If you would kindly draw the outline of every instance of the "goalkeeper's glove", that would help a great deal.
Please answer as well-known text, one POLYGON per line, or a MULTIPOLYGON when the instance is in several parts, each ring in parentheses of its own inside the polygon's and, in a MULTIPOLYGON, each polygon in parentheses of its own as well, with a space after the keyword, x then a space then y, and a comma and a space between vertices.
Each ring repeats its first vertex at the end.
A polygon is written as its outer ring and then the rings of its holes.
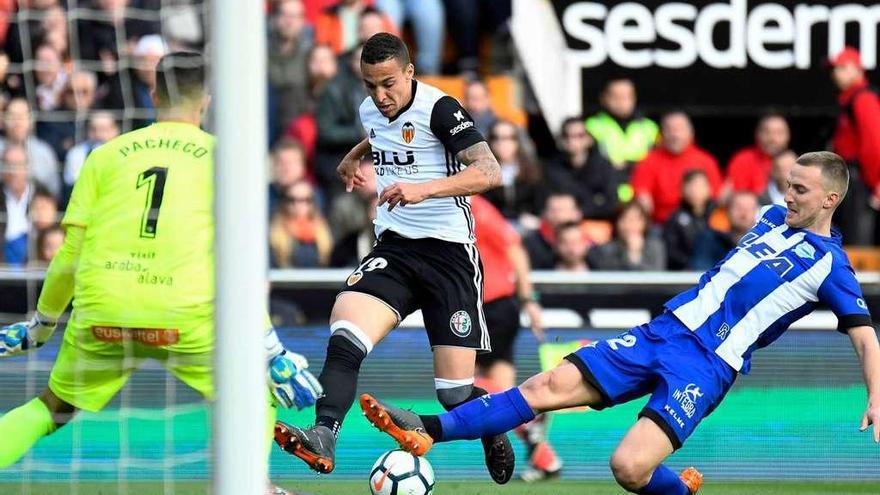
POLYGON ((268 329, 265 339, 268 362, 268 382, 270 390, 279 404, 286 408, 296 407, 298 409, 303 409, 312 405, 322 396, 323 390, 319 382, 308 369, 308 362, 304 356, 285 350, 281 344, 274 329, 268 329))
POLYGON ((0 329, 0 358, 25 354, 30 352, 40 347, 49 340, 56 327, 57 322, 52 321, 37 312, 29 321, 15 323, 0 329))

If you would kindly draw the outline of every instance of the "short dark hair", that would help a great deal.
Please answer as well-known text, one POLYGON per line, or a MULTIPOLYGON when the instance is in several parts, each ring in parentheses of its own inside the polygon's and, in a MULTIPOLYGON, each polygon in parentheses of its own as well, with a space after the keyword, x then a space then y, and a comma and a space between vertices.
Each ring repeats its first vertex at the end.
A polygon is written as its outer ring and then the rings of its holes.
POLYGON ((702 177, 708 180, 708 175, 704 170, 700 169, 691 169, 686 172, 683 176, 682 181, 682 187, 688 183, 698 177, 702 177))
POLYGON ((579 124, 585 128, 585 119, 580 116, 570 116, 565 118, 562 123, 560 129, 561 133, 564 134, 566 127, 572 124, 579 124))
POLYGON ((849 177, 849 171, 846 161, 840 156, 832 152, 825 151, 807 152, 797 158, 796 163, 803 166, 820 166, 822 175, 832 190, 839 193, 841 201, 845 197, 848 189, 849 177))
POLYGON ((631 85, 635 90, 635 82, 629 77, 621 75, 615 75, 605 81, 602 87, 601 93, 603 94, 607 93, 614 84, 621 83, 625 83, 631 85))
POLYGON ((201 53, 186 51, 178 51, 164 55, 159 61, 156 67, 156 93, 159 100, 164 106, 172 106, 180 103, 182 99, 189 100, 202 97, 205 92, 206 75, 204 58, 201 53))
POLYGON ((788 121, 786 115, 781 111, 775 108, 771 108, 762 113, 758 120, 757 127, 761 126, 767 121, 773 119, 782 119, 787 125, 788 121))
POLYGON ((405 67, 410 63, 410 57, 409 52, 404 42, 398 37, 392 34, 385 32, 375 34, 364 43, 361 55, 361 63, 368 64, 377 64, 391 59, 395 59, 405 67))

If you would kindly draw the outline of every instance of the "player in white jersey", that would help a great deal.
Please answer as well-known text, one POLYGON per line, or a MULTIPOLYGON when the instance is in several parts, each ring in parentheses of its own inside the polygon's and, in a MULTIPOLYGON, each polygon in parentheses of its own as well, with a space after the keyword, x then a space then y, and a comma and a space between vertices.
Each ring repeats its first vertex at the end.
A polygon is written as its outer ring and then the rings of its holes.
MULTIPOLYGON (((334 469, 336 437, 344 417, 354 401, 360 364, 375 346, 410 313, 421 308, 434 358, 435 389, 440 402, 447 410, 487 393, 474 385, 475 353, 491 350, 482 305, 482 268, 475 241, 469 197, 500 185, 500 168, 483 137, 475 128, 473 119, 457 101, 436 88, 415 80, 407 49, 400 39, 385 32, 371 37, 363 47, 361 61, 363 79, 369 95, 360 106, 360 117, 367 138, 350 152, 337 169, 349 191, 364 183, 358 169, 361 157, 371 151, 380 196, 375 227, 378 240, 373 250, 348 278, 333 307, 326 361, 320 379, 326 395, 317 402, 315 427, 302 429, 278 422, 275 439, 282 448, 307 462, 316 471, 328 473, 334 469)), ((494 481, 505 484, 512 475, 515 456, 505 433, 483 438, 487 466, 494 481)))
POLYGON ((775 341, 793 322, 812 311, 820 302, 828 305, 838 318, 838 330, 849 335, 864 371, 869 400, 859 428, 864 431, 873 423, 873 440, 880 444, 880 348, 865 301, 840 241, 840 233, 831 227, 831 216, 846 193, 849 172, 842 158, 830 152, 814 152, 800 156, 791 172, 785 199, 787 207, 771 206, 765 209, 758 223, 721 262, 702 276, 698 285, 667 302, 664 314, 615 338, 591 344, 568 356, 556 369, 532 377, 517 388, 472 401, 440 416, 420 416, 385 404, 364 393, 360 403, 370 421, 397 440, 405 450, 421 455, 435 442, 477 438, 506 431, 533 419, 535 414, 584 404, 600 410, 650 394, 651 398, 639 414, 639 419, 616 448, 610 463, 615 479, 627 491, 645 495, 694 495, 702 484, 702 474, 690 467, 679 476, 661 464, 721 402, 739 374, 748 374, 752 352, 775 341))

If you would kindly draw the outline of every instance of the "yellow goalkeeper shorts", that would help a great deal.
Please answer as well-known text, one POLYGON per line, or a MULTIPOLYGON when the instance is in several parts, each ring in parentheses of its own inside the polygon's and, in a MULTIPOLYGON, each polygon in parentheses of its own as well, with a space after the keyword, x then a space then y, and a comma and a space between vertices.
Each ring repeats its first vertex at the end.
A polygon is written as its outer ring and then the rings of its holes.
POLYGON ((62 344, 49 378, 49 388, 58 397, 79 409, 95 412, 101 410, 125 384, 131 375, 146 359, 154 359, 160 362, 179 379, 209 400, 213 399, 214 393, 212 370, 212 342, 199 347, 199 352, 181 352, 173 349, 180 338, 176 332, 185 332, 189 329, 128 329, 87 325, 77 322, 74 315, 67 324, 62 344))

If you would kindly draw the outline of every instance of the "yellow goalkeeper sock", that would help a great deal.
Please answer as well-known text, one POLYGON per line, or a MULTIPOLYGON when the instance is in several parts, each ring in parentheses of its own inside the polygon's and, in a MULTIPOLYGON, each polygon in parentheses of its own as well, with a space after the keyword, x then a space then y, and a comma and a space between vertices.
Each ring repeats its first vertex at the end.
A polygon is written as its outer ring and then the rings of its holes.
POLYGON ((39 439, 54 432, 56 428, 50 412, 44 403, 38 397, 0 417, 0 458, 0 469, 6 468, 17 462, 39 439))

